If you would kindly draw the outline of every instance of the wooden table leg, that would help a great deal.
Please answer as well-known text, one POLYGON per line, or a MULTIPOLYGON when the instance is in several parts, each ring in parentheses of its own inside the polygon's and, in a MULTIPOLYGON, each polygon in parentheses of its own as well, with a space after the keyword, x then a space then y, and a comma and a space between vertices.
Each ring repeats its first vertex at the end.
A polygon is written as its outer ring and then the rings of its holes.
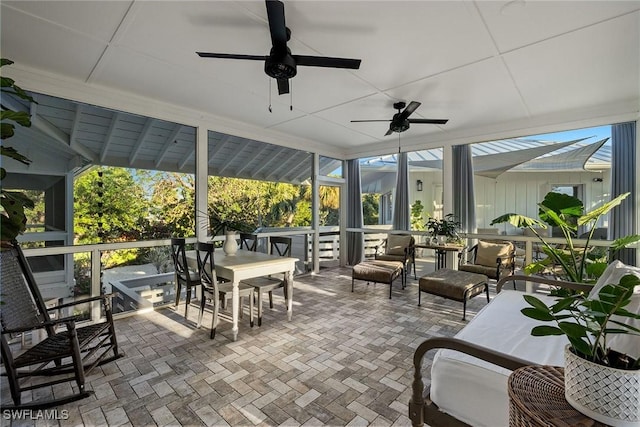
POLYGON ((234 281, 232 291, 232 329, 233 341, 236 341, 237 339, 239 329, 238 325, 239 315, 240 302, 239 289, 239 282, 234 281))

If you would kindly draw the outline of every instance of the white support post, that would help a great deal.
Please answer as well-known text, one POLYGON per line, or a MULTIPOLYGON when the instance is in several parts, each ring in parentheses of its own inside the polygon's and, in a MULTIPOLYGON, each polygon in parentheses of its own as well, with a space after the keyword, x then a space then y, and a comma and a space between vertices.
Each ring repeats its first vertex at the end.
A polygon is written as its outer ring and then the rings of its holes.
POLYGON ((311 179, 312 183, 312 227, 314 232, 313 235, 312 258, 313 266, 313 273, 319 273, 320 269, 319 262, 319 211, 320 204, 319 189, 319 180, 318 176, 319 172, 319 157, 318 153, 313 153, 312 175, 311 179))
POLYGON ((195 170, 195 199, 196 237, 199 242, 206 242, 208 237, 209 223, 207 206, 208 180, 208 131, 205 125, 201 125, 197 127, 196 138, 196 144, 195 157, 196 161, 195 170))

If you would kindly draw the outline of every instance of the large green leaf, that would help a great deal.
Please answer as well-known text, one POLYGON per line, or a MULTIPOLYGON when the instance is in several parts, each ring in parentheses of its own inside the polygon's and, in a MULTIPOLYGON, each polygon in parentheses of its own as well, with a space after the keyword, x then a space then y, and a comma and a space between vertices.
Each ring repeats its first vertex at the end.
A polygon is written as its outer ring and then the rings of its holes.
POLYGON ((569 336, 568 337, 572 347, 578 351, 578 352, 588 356, 593 356, 594 352, 592 347, 589 342, 579 338, 576 338, 569 336))
POLYGON ((1 123, 0 126, 0 136, 2 140, 5 140, 12 137, 14 134, 15 125, 12 123, 1 123))
POLYGON ((539 336, 560 335, 564 335, 564 332, 560 329, 554 326, 541 325, 539 326, 535 326, 531 331, 531 335, 534 336, 539 336))
POLYGON ((526 316, 532 318, 536 320, 545 321, 551 321, 555 320, 554 316, 547 311, 542 310, 535 308, 529 307, 521 309, 521 313, 526 316))
POLYGON ((552 313, 557 313, 566 309, 570 306, 576 302, 574 298, 570 297, 568 297, 560 300, 554 304, 551 308, 552 313))
POLYGON ((528 304, 537 309, 548 312, 550 311, 550 308, 542 301, 536 297, 532 295, 528 295, 526 293, 523 297, 528 304))
POLYGON ((620 204, 631 193, 625 193, 618 196, 610 201, 580 217, 578 220, 578 225, 583 225, 588 223, 591 221, 596 221, 601 216, 607 213, 612 209, 620 204))
POLYGON ((581 338, 587 336, 587 328, 583 325, 577 323, 569 322, 558 322, 558 326, 568 337, 581 338))
POLYGON ((566 216, 561 213, 557 212, 543 204, 539 204, 540 212, 539 214, 541 219, 551 226, 557 226, 565 229, 574 231, 578 228, 564 218, 576 218, 572 216, 566 216))
POLYGON ((0 153, 2 156, 6 156, 11 158, 24 164, 29 165, 31 162, 31 160, 21 154, 16 150, 12 147, 10 147, 0 146, 0 153))
POLYGON ((508 223, 514 226, 519 228, 532 227, 538 227, 546 229, 546 225, 540 221, 536 219, 532 218, 519 214, 512 213, 508 213, 500 216, 496 218, 491 221, 490 225, 493 225, 503 223, 508 223))
POLYGON ((571 217, 578 218, 584 213, 584 207, 582 201, 575 197, 560 193, 554 192, 549 192, 540 204, 540 208, 545 207, 549 210, 540 209, 542 210, 539 213, 540 219, 552 225, 557 225, 549 221, 548 215, 550 210, 551 211, 560 216, 560 215, 566 218, 571 217))
POLYGON ((5 110, 0 112, 0 120, 11 120, 25 127, 30 127, 31 125, 30 114, 26 112, 20 111, 5 110))
POLYGON ((640 235, 629 235, 614 240, 610 248, 615 251, 622 249, 640 242, 640 235))

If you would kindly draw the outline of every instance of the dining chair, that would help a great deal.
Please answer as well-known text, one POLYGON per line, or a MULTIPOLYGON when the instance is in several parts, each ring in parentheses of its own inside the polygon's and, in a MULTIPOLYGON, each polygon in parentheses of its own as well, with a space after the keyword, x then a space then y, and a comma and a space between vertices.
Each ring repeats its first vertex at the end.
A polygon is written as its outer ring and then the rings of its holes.
MULTIPOLYGON (((215 336, 221 303, 232 297, 233 286, 231 282, 227 282, 219 281, 215 272, 214 247, 213 243, 206 243, 198 242, 196 245, 196 256, 198 268, 200 276, 201 291, 200 300, 200 309, 197 324, 197 328, 201 327, 204 312, 207 300, 211 300, 213 307, 213 315, 210 336, 212 340, 215 336)), ((250 326, 253 327, 254 321, 253 287, 242 283, 239 284, 240 304, 240 314, 242 317, 243 296, 249 297, 250 315, 250 326)))
POLYGON ((257 251, 257 247, 258 239, 255 234, 247 233, 240 233, 240 249, 244 249, 250 251, 257 251))
POLYGON ((185 238, 171 238, 171 252, 174 265, 176 289, 176 293, 175 308, 179 305, 180 301, 182 286, 184 286, 186 290, 185 319, 188 317, 188 309, 191 301, 192 289, 200 284, 200 277, 198 272, 191 271, 188 267, 186 255, 185 242, 185 238))
MULTIPOLYGON (((270 309, 273 309, 273 291, 279 288, 283 289, 285 304, 288 300, 287 290, 284 273, 282 275, 278 274, 278 277, 272 276, 260 277, 246 280, 240 283, 245 283, 251 286, 257 295, 258 315, 258 326, 262 325, 262 297, 264 293, 268 293, 270 309)), ((290 257, 292 248, 292 239, 288 237, 275 236, 270 238, 270 254, 285 257, 290 257)))

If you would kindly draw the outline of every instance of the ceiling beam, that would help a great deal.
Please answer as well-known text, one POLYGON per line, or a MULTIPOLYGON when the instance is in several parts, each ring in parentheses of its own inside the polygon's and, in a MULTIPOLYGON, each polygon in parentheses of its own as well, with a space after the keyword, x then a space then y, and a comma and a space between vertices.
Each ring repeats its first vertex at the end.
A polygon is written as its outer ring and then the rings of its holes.
POLYGON ((270 148, 270 145, 266 144, 262 144, 262 146, 260 150, 253 157, 252 162, 246 162, 243 167, 236 171, 236 174, 240 175, 244 170, 253 165, 253 164, 255 160, 260 158, 260 157, 266 150, 270 148))
POLYGON ((294 163, 297 156, 293 155, 294 156, 289 156, 286 161, 280 163, 277 168, 272 168, 273 172, 266 176, 267 181, 272 179, 272 177, 278 178, 280 176, 279 172, 282 170, 288 170, 291 168, 290 164, 294 163))
POLYGON ((194 156, 195 152, 195 147, 190 149, 180 161, 178 167, 179 170, 183 170, 189 160, 194 156))
POLYGON ((267 161, 263 163, 261 167, 256 170, 253 175, 256 177, 259 176, 259 173, 270 165, 275 161, 280 161, 279 156, 288 148, 282 147, 281 147, 274 153, 272 153, 271 157, 272 158, 267 161))
POLYGON ((166 140, 164 145, 155 161, 155 166, 158 167, 167 153, 172 144, 177 143, 176 138, 181 130, 183 126, 179 124, 174 127, 174 129, 166 140))
POLYGON ((308 155, 305 154, 301 160, 300 159, 296 167, 292 168, 291 173, 286 176, 291 178, 297 181, 301 182, 300 176, 305 175, 310 176, 311 164, 309 160, 308 155))
POLYGON ((103 162, 106 157, 110 144, 111 146, 113 134, 120 119, 120 113, 116 112, 113 116, 108 130, 105 137, 105 141, 102 148, 100 156, 100 162, 103 162))
POLYGON ((218 153, 225 147, 231 137, 228 135, 226 135, 221 139, 219 144, 214 144, 214 149, 209 152, 208 164, 211 165, 215 159, 218 153))
MULTIPOLYGON (((233 150, 233 154, 227 158, 225 164, 218 172, 218 173, 223 174, 223 173, 229 166, 233 164, 236 158, 243 153, 245 147, 235 150, 233 150)), ((242 146, 241 144, 237 144, 238 146, 242 146)))
POLYGON ((138 138, 130 156, 129 162, 130 166, 132 166, 140 151, 143 146, 146 139, 156 119, 148 118, 145 122, 144 126, 138 138))
POLYGON ((77 152, 86 159, 93 163, 95 161, 96 157, 94 153, 88 149, 78 141, 78 134, 82 116, 83 112, 83 105, 78 103, 76 106, 73 121, 69 138, 70 147, 77 152))

